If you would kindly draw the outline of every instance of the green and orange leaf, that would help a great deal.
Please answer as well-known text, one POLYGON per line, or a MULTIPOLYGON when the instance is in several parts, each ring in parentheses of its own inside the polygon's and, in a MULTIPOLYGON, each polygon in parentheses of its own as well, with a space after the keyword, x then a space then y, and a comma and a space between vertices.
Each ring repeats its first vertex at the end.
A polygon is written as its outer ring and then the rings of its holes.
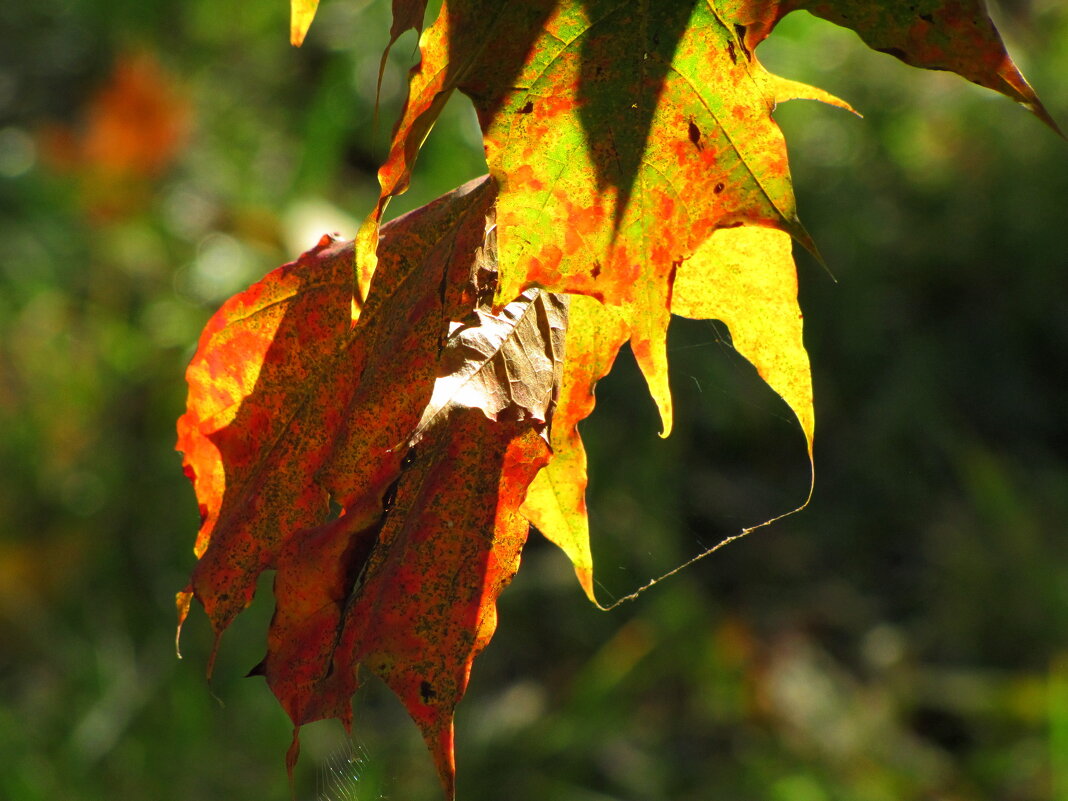
POLYGON ((530 487, 522 512, 543 535, 563 550, 573 564, 581 586, 589 599, 597 604, 593 584, 593 566, 586 509, 587 462, 585 449, 578 431, 578 424, 592 413, 595 404, 594 385, 610 371, 618 349, 628 338, 629 332, 619 311, 592 298, 578 295, 571 298, 567 344, 558 403, 552 426, 551 442, 553 455, 549 465, 539 473, 530 487))
MULTIPOLYGON (((190 584, 177 596, 180 621, 196 598, 204 608, 218 637, 250 602, 262 571, 274 569, 276 606, 264 659, 257 667, 294 723, 293 768, 302 724, 330 716, 350 725, 361 664, 393 688, 423 732, 449 798, 454 796, 453 712, 467 686, 472 664, 496 629, 496 600, 517 569, 530 522, 567 554, 588 597, 596 603, 585 496, 587 460, 578 425, 594 410, 594 388, 628 341, 661 414, 665 437, 673 424, 665 339, 672 314, 725 322, 735 347, 796 413, 811 457, 815 416, 790 237, 815 252, 798 219, 783 137, 772 116, 776 103, 802 97, 850 108, 824 91, 767 73, 755 50, 787 12, 802 9, 855 30, 868 45, 919 67, 949 70, 1009 96, 1057 128, 1009 57, 980 0, 917 0, 908 4, 859 0, 444 0, 438 18, 420 38, 420 61, 409 74, 409 95, 380 172, 381 196, 352 244, 329 239, 229 300, 207 324, 187 373, 190 394, 177 439, 203 515, 190 584), (490 174, 384 226, 388 200, 407 189, 420 148, 455 89, 469 96, 478 114, 490 174)), ((389 46, 410 29, 422 31, 426 0, 394 0, 389 46)), ((319 0, 291 0, 293 44, 303 42, 319 0)))
POLYGON ((797 220, 784 143, 771 114, 776 103, 795 98, 816 99, 852 110, 830 94, 765 72, 754 50, 786 13, 801 8, 854 28, 868 43, 918 66, 952 70, 1021 101, 1050 121, 1014 65, 978 0, 926 0, 922 8, 849 0, 723 0, 719 2, 623 3, 571 0, 502 4, 471 0, 448 0, 422 40, 421 62, 411 73, 411 94, 380 176, 383 188, 378 216, 391 195, 404 190, 420 145, 453 89, 468 93, 478 112, 491 174, 499 181, 500 303, 532 285, 595 297, 617 309, 620 335, 579 340, 578 327, 572 330, 551 465, 535 482, 526 509, 531 520, 572 558, 584 589, 592 597, 588 532, 584 509, 585 457, 575 426, 592 408, 593 385, 599 377, 572 364, 611 365, 619 346, 628 339, 669 432, 672 416, 665 341, 671 314, 726 318, 738 348, 797 413, 811 453, 813 425, 811 386, 796 305, 796 278, 788 245, 772 231, 785 231, 814 249, 797 220), (771 259, 756 240, 773 244, 771 259), (746 234, 725 234, 742 223, 746 234), (714 272, 716 282, 700 286, 714 272), (713 296, 720 289, 739 294, 713 296))
MULTIPOLYGON (((755 366, 760 376, 793 410, 801 426, 811 463, 815 421, 809 360, 802 341, 802 315, 797 302, 797 281, 789 235, 774 229, 746 226, 720 230, 677 270, 672 297, 671 313, 695 319, 718 319, 728 326, 735 349, 755 366)), ((589 297, 572 297, 566 357, 560 398, 552 429, 553 459, 532 484, 522 511, 532 524, 570 557, 587 598, 597 604, 593 586, 593 566, 584 494, 587 482, 585 450, 577 426, 594 410, 593 386, 610 371, 613 356, 629 334, 620 312, 589 297)))

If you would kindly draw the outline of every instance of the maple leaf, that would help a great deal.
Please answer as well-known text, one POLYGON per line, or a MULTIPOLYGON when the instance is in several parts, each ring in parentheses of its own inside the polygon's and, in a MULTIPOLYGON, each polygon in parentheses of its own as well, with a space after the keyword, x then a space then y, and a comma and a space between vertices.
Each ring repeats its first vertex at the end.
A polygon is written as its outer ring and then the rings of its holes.
POLYGON ((594 385, 610 371, 618 348, 628 339, 629 331, 620 312, 591 298, 576 294, 571 300, 567 348, 559 399, 551 433, 552 459, 531 484, 522 512, 543 535, 561 548, 572 562, 581 586, 591 601, 597 603, 593 585, 593 566, 585 501, 587 458, 577 425, 594 410, 594 385))
MULTIPOLYGON (((797 303, 797 283, 789 235, 771 228, 747 227, 720 230, 678 269, 670 311, 685 318, 722 320, 729 329, 735 349, 755 366, 760 376, 794 409, 806 439, 810 463, 815 425, 809 360, 802 341, 802 315, 797 303)), ((617 350, 629 333, 620 311, 589 298, 578 296, 572 298, 565 369, 552 431, 553 459, 532 483, 523 508, 524 516, 572 560, 580 583, 589 600, 599 605, 593 587, 593 565, 584 495, 587 481, 585 451, 577 427, 594 409, 594 385, 610 371, 617 350)))
POLYGON ((689 297, 679 297, 679 277, 708 267, 727 241, 722 232, 742 224, 787 232, 811 250, 815 248, 797 219, 783 139, 771 115, 776 103, 797 97, 848 106, 823 91, 767 73, 754 50, 786 13, 802 8, 853 28, 869 43, 917 66, 951 70, 1024 103, 1048 123, 1053 123, 1010 59, 978 0, 927 0, 918 7, 849 0, 738 0, 617 3, 610 0, 539 0, 501 5, 480 0, 447 0, 421 42, 421 61, 410 73, 410 95, 380 173, 381 200, 361 232, 358 251, 363 286, 375 266, 375 228, 390 197, 405 190, 419 147, 455 88, 469 95, 479 115, 490 172, 499 183, 500 302, 532 285, 591 296, 611 305, 612 312, 576 305, 573 315, 588 322, 573 329, 554 443, 554 462, 533 486, 525 509, 534 524, 568 553, 591 600, 591 562, 584 502, 585 456, 575 427, 593 408, 593 384, 610 369, 619 347, 628 340, 661 414, 664 436, 670 431, 672 415, 665 342, 671 313, 701 317, 730 316, 737 346, 797 414, 812 454, 813 415, 807 357, 801 345, 795 276, 788 244, 770 234, 747 234, 746 258, 726 257, 740 275, 763 287, 770 272, 782 282, 775 296, 792 298, 788 313, 764 291, 729 300, 694 296, 701 282, 689 282, 689 297), (742 327, 767 318, 788 321, 784 338, 749 337, 742 327), (586 326, 603 333, 580 341, 575 331, 586 326), (754 244, 759 237, 774 253, 754 244))
MULTIPOLYGON (((528 484, 548 459, 547 431, 561 361, 566 312, 564 300, 534 288, 495 313, 490 307, 496 276, 492 218, 493 184, 483 178, 385 226, 381 235, 388 254, 355 323, 352 312, 352 247, 324 239, 316 248, 228 301, 207 325, 187 375, 190 391, 187 411, 179 421, 179 448, 201 504, 203 522, 196 546, 199 561, 177 604, 183 618, 194 596, 202 603, 218 636, 251 600, 261 571, 275 568, 276 612, 269 632, 267 656, 258 667, 296 726, 328 716, 351 721, 350 699, 357 686, 356 666, 362 662, 396 691, 426 735, 446 786, 452 784, 452 710, 465 688, 472 660, 493 634, 496 598, 515 570, 528 525, 518 512, 528 484), (342 512, 330 520, 331 500, 342 512)), ((295 732, 290 767, 299 752, 295 732)))
MULTIPOLYGON (((849 107, 823 91, 767 73, 754 51, 785 14, 801 7, 856 30, 870 45, 918 66, 952 70, 1013 97, 1053 124, 1007 55, 978 0, 922 0, 910 5, 821 0, 531 0, 521 3, 447 0, 420 42, 421 61, 410 73, 408 99, 379 174, 381 197, 353 243, 323 242, 227 302, 207 325, 187 374, 190 392, 177 443, 202 508, 196 567, 178 602, 180 621, 198 598, 218 636, 252 599, 261 572, 274 569, 276 606, 264 659, 257 667, 296 726, 287 765, 296 762, 300 726, 328 716, 350 723, 360 664, 389 684, 421 728, 449 797, 454 796, 453 712, 467 685, 473 660, 494 633, 497 597, 516 571, 530 521, 570 556, 584 591, 596 604, 585 502, 586 458, 578 427, 594 408, 594 387, 629 341, 669 433, 672 415, 665 341, 671 314, 726 322, 735 347, 797 414, 811 461, 814 415, 790 237, 815 250, 796 214, 783 138, 772 116, 776 103, 802 97, 849 107), (406 189, 420 146, 455 89, 469 95, 480 117, 490 174, 384 226, 388 199, 406 189)), ((425 0, 394 0, 389 46, 408 29, 421 29, 425 0)), ((316 0, 293 0, 294 42, 300 43, 315 12, 316 0)))
POLYGON ((672 426, 665 343, 674 270, 716 229, 746 222, 779 226, 808 241, 796 218, 782 135, 769 115, 776 98, 771 78, 742 47, 735 32, 706 3, 622 4, 587 2, 500 4, 458 0, 447 4, 422 41, 423 59, 412 75, 409 103, 395 133, 393 149, 380 174, 383 202, 405 187, 417 148, 452 89, 459 88, 472 98, 482 124, 489 168, 501 187, 498 211, 502 257, 498 301, 505 301, 529 285, 587 294, 627 309, 631 345, 661 411, 665 436, 672 426))
POLYGON ((912 66, 953 72, 979 85, 1001 93, 1024 105, 1057 133, 1061 131, 1008 54, 999 33, 987 13, 984 0, 914 0, 908 3, 881 3, 868 0, 722 0, 722 4, 739 25, 744 26, 746 46, 753 50, 787 13, 803 9, 838 25, 853 29, 871 49, 891 55, 912 66))

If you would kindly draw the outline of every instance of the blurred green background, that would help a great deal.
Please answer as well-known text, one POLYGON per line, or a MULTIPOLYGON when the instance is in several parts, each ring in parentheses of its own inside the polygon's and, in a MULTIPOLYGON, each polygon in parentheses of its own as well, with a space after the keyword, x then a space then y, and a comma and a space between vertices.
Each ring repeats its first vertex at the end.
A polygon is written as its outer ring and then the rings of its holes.
MULTIPOLYGON (((921 73, 863 48, 854 35, 797 13, 760 50, 772 70, 825 87, 854 103, 865 120, 813 103, 789 103, 776 111, 789 139, 801 211, 838 283, 803 253, 798 260, 818 412, 816 497, 804 512, 757 532, 606 615, 585 603, 562 554, 533 535, 519 576, 501 600, 499 635, 478 662, 457 722, 461 798, 580 801, 1068 800, 1068 429, 1066 421, 1068 146, 1012 102, 945 74, 921 73)), ((173 449, 173 423, 184 405, 183 371, 201 326, 222 300, 333 230, 350 237, 377 193, 374 176, 416 47, 411 33, 394 47, 375 124, 374 86, 390 13, 385 0, 325 0, 302 50, 290 49, 285 1, 41 0, 0 5, 0 650, 0 798, 15 801, 106 799, 286 799, 287 719, 260 680, 241 678, 262 654, 271 585, 226 636, 212 685, 202 679, 211 636, 202 615, 194 613, 175 659, 173 598, 191 569, 197 507, 173 449)), ((679 422, 666 442, 628 354, 599 389, 599 409, 584 428, 592 455, 591 517, 603 599, 618 597, 741 528, 797 506, 809 480, 800 432, 786 408, 732 350, 720 325, 677 321, 670 345, 679 422)), ((333 721, 308 727, 294 791, 297 799, 437 799, 432 765, 400 705, 373 681, 356 697, 356 750, 333 721), (348 778, 331 788, 331 767, 348 778)), ((1068 10, 1060 0, 1017 0, 995 8, 1013 51, 1056 119, 1068 127, 1068 10)), ((411 192, 391 205, 391 214, 415 207, 484 170, 473 113, 455 97, 424 149, 411 192)))

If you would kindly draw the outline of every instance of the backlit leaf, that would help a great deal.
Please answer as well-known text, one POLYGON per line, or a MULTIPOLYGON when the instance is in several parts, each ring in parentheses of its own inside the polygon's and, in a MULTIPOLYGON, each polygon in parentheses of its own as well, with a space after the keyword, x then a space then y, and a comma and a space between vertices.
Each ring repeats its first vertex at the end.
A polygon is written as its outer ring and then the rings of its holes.
POLYGON ((593 375, 571 364, 611 365, 620 344, 628 338, 669 432, 672 417, 665 342, 670 313, 726 319, 738 348, 797 413, 811 451, 813 425, 811 387, 796 306, 796 280, 788 247, 770 231, 778 227, 813 248, 796 219, 783 141, 770 114, 776 103, 795 98, 816 99, 852 110, 847 104, 818 89, 766 73, 754 49, 786 13, 801 7, 853 28, 870 44, 918 66, 952 70, 1023 102, 1049 121, 1010 59, 980 3, 926 0, 923 8, 852 0, 739 0, 617 3, 573 0, 496 4, 470 0, 447 0, 436 22, 423 37, 420 63, 411 73, 411 94, 380 175, 383 196, 372 222, 392 195, 405 189, 419 146, 454 88, 469 94, 478 112, 491 173, 499 182, 500 302, 532 284, 596 297, 618 308, 619 335, 579 341, 578 326, 572 332, 552 464, 535 483, 525 510, 532 521, 572 558, 584 588, 591 594, 588 532, 584 509, 585 457, 575 426, 592 408, 593 375), (729 297, 698 290, 710 264, 728 265, 735 290, 754 290, 729 297), (775 242, 770 261, 755 241, 775 242), (767 283, 770 272, 780 275, 780 287, 767 283), (746 234, 722 234, 741 223, 746 234), (768 321, 784 323, 772 336, 768 321))
POLYGON ((1008 54, 999 33, 987 13, 984 0, 911 0, 907 2, 874 2, 870 0, 719 0, 727 13, 746 29, 746 45, 753 50, 786 14, 801 9, 855 31, 871 49, 892 55, 912 66, 954 72, 977 84, 1004 94, 1028 108, 1055 131, 1060 130, 1008 54))
POLYGON ((298 47, 302 45, 308 30, 317 12, 319 0, 291 0, 291 15, 290 40, 292 45, 298 47))
MULTIPOLYGON (((814 428, 813 398, 808 356, 802 342, 802 316, 797 303, 797 282, 789 235, 773 229, 747 226, 718 231, 678 269, 674 284, 671 312, 695 319, 717 319, 728 325, 735 349, 755 366, 762 379, 786 401, 801 423, 811 463, 814 428)), ((522 513, 571 559, 584 592, 596 604, 585 497, 587 479, 585 450, 576 426, 594 410, 593 386, 612 368, 605 355, 614 354, 629 335, 619 312, 590 298, 578 296, 572 299, 564 375, 552 432, 553 458, 531 485, 522 513)))
POLYGON ((797 281, 790 236, 772 229, 747 226, 719 231, 682 265, 677 273, 671 307, 673 313, 693 319, 716 319, 725 323, 730 331, 734 348, 755 366, 761 378, 787 402, 801 423, 811 460, 814 429, 812 387, 808 356, 802 341, 802 314, 797 302, 797 281))
MULTIPOLYGON (((420 37, 420 62, 409 74, 409 95, 379 174, 380 198, 351 245, 324 238, 315 248, 229 300, 207 324, 188 372, 189 398, 177 441, 203 513, 192 578, 177 600, 181 620, 196 597, 219 635, 251 601, 261 572, 275 569, 275 608, 264 659, 257 667, 295 724, 289 767, 296 761, 302 724, 333 716, 350 726, 361 665, 390 685, 421 729, 449 797, 454 797, 453 715, 476 657, 494 633, 497 597, 517 569, 530 520, 571 558, 583 590, 596 604, 585 497, 587 456, 577 427, 594 409, 594 389, 628 341, 661 414, 665 437, 673 424, 665 337, 672 314, 725 322, 735 347, 797 414, 811 457, 815 416, 790 237, 816 252, 797 215, 783 137, 772 116, 776 103, 802 97, 851 108, 826 92, 765 72, 754 50, 785 14, 801 8, 855 30, 869 45, 917 66, 950 70, 1019 101, 1057 128, 1007 54, 980 0, 633 0, 444 0, 438 18, 420 37), (478 113, 490 174, 384 226, 388 200, 407 188, 420 147, 455 89, 467 95, 478 113)), ((394 0, 389 47, 410 28, 421 32, 426 0, 394 0)), ((316 12, 317 0, 292 0, 292 41, 300 45, 316 12)))
MULTIPOLYGON (((449 793, 453 783, 452 713, 466 686, 472 661, 494 632, 496 599, 516 570, 528 525, 518 512, 528 485, 549 457, 548 427, 560 374, 567 305, 563 299, 533 288, 497 312, 491 308, 496 282, 492 183, 484 178, 384 227, 382 242, 388 248, 357 321, 352 320, 353 247, 328 240, 229 301, 207 327, 189 371, 190 405, 179 423, 179 443, 204 513, 192 581, 179 598, 180 617, 186 616, 191 596, 201 601, 218 635, 251 600, 259 573, 274 568, 276 605, 266 657, 254 672, 263 674, 297 727, 328 716, 351 722, 350 698, 358 686, 358 664, 364 664, 398 693, 427 739, 449 793), (330 501, 341 511, 331 520, 330 501)), ((299 752, 295 735, 290 767, 299 752)))
POLYGON ((502 278, 497 301, 505 302, 531 283, 558 291, 588 294, 624 308, 634 351, 662 414, 665 435, 672 425, 665 345, 671 283, 678 265, 718 228, 747 222, 781 227, 805 238, 796 217, 782 138, 770 115, 775 99, 768 76, 737 38, 737 32, 704 3, 667 4, 591 2, 495 4, 456 0, 446 5, 423 39, 422 62, 412 73, 412 93, 394 138, 394 147, 380 174, 384 198, 404 188, 417 147, 451 90, 458 87, 473 98, 483 129, 489 166, 500 187, 498 214, 502 278))
POLYGON ((593 411, 595 402, 593 390, 596 383, 609 372, 619 347, 627 340, 629 333, 620 312, 592 298, 578 295, 571 298, 566 354, 558 404, 553 423, 551 441, 553 456, 548 466, 539 473, 530 487, 522 512, 539 531, 563 550, 572 562, 581 585, 590 600, 597 604, 593 587, 593 570, 585 496, 587 482, 586 453, 576 426, 593 411))
POLYGON ((207 325, 186 375, 190 390, 186 413, 179 421, 179 447, 194 483, 204 518, 195 550, 200 558, 190 584, 219 633, 251 600, 259 573, 276 566, 278 554, 288 538, 326 522, 330 498, 368 526, 380 513, 382 497, 399 472, 402 446, 422 415, 436 378, 438 342, 446 335, 447 318, 462 300, 472 264, 450 260, 447 244, 470 256, 481 246, 491 197, 487 184, 463 188, 393 225, 383 236, 391 251, 386 270, 354 327, 352 319, 352 248, 324 240, 313 250, 228 301, 207 325), (460 288, 443 296, 442 284, 448 277, 460 288))

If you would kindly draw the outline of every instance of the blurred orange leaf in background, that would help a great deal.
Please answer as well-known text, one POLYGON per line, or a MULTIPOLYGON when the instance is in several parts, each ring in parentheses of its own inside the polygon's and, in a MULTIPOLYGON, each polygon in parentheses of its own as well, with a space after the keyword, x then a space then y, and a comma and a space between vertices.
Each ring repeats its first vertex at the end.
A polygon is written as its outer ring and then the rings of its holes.
POLYGON ((81 198, 90 215, 96 217, 120 216, 140 206, 145 193, 145 183, 162 175, 174 161, 187 141, 192 111, 175 80, 167 74, 155 56, 145 49, 121 54, 105 83, 88 99, 78 125, 49 125, 39 133, 46 162, 57 172, 75 175, 83 179, 81 198))

